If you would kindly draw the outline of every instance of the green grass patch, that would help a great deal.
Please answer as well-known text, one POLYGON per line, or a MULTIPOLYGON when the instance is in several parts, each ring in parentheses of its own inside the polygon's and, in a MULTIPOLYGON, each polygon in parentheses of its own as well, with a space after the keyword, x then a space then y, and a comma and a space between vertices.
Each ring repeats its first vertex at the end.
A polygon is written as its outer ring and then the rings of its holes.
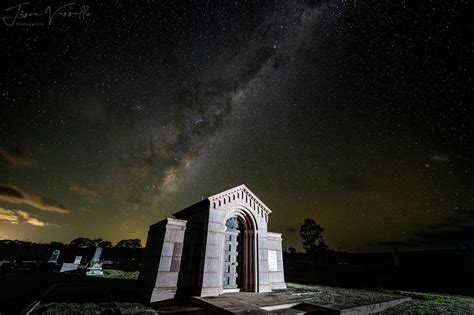
POLYGON ((411 297, 412 300, 390 308, 379 314, 464 314, 468 315, 474 313, 474 298, 470 297, 455 295, 418 292, 389 290, 377 291, 372 291, 346 288, 342 288, 312 285, 305 285, 293 283, 287 283, 288 288, 287 293, 308 298, 308 302, 312 302, 322 305, 336 305, 342 308, 347 308, 372 304, 404 297, 411 297))
POLYGON ((373 304, 403 298, 401 294, 394 292, 389 293, 347 288, 343 288, 313 285, 305 285, 293 283, 287 283, 287 289, 286 293, 306 298, 310 302, 321 305, 326 305, 337 306, 337 308, 344 309, 365 305, 373 304))
POLYGON ((470 308, 474 308, 474 298, 462 296, 454 295, 430 293, 421 292, 399 291, 403 295, 411 297, 412 301, 399 305, 383 312, 380 314, 467 314, 465 315, 471 314, 470 308))
POLYGON ((47 304, 42 304, 35 308, 32 314, 56 315, 69 314, 93 315, 100 314, 158 314, 155 310, 139 303, 45 303, 47 304))
POLYGON ((103 269, 104 278, 126 279, 137 280, 139 275, 139 271, 125 271, 113 269, 103 269))

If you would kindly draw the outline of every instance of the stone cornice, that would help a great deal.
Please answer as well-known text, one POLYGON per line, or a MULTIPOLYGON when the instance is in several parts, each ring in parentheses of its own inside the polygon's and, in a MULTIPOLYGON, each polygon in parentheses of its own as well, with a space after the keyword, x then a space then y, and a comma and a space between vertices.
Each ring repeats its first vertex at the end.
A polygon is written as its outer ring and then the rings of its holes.
MULTIPOLYGON (((243 193, 242 196, 245 195, 247 196, 248 202, 251 206, 257 207, 268 215, 272 212, 254 193, 243 184, 225 191, 215 195, 208 197, 209 202, 214 202, 228 198, 234 199, 235 195, 238 194, 243 193)), ((242 197, 239 199, 243 199, 242 197)))

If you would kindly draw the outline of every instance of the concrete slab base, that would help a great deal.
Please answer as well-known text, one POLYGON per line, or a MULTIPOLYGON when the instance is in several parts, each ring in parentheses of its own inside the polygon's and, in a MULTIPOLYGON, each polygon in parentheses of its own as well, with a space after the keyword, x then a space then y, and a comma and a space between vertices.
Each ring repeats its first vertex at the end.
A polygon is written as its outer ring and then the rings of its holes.
POLYGON ((311 302, 311 299, 298 296, 284 294, 276 292, 264 293, 248 293, 242 292, 240 293, 234 293, 224 294, 218 297, 193 297, 192 301, 212 311, 224 314, 241 314, 245 313, 260 314, 270 313, 277 314, 342 314, 346 315, 365 314, 371 314, 376 313, 410 300, 409 296, 368 305, 363 305, 346 309, 337 305, 319 305, 311 302))

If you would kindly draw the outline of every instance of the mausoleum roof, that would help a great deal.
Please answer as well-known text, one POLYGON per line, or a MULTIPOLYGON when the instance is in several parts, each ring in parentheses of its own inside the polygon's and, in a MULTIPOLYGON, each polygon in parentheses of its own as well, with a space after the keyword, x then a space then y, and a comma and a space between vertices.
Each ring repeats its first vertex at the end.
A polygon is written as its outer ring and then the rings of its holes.
POLYGON ((268 214, 272 212, 269 207, 254 194, 246 185, 242 184, 240 185, 235 187, 227 190, 223 192, 213 195, 207 198, 210 202, 214 202, 219 200, 223 198, 229 197, 233 195, 241 192, 246 195, 247 195, 249 199, 268 214))

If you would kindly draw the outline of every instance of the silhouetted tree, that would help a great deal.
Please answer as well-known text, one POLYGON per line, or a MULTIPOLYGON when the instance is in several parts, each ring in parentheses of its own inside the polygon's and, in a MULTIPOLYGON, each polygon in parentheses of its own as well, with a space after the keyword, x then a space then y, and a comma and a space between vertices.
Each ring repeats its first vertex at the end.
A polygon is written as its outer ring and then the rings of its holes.
POLYGON ((61 242, 53 241, 52 240, 49 244, 53 247, 61 247, 65 246, 65 244, 61 242))
POLYGON ((141 240, 139 239, 126 239, 118 242, 115 247, 120 248, 141 248, 141 240))
POLYGON ((288 252, 292 254, 296 253, 296 249, 293 247, 289 247, 288 250, 288 252))
POLYGON ((99 244, 104 240, 100 238, 96 238, 98 239, 93 239, 92 242, 94 246, 95 247, 99 247, 99 244))
POLYGON ((328 248, 323 238, 322 233, 325 230, 312 219, 305 219, 304 223, 300 229, 300 235, 303 241, 303 248, 309 253, 318 253, 327 250, 328 248))
POLYGON ((113 244, 109 241, 105 240, 101 240, 103 241, 99 242, 97 246, 103 248, 109 248, 113 247, 113 244))
POLYGON ((69 245, 72 246, 76 247, 85 248, 94 247, 95 245, 94 241, 88 238, 83 237, 79 237, 71 241, 69 245))

